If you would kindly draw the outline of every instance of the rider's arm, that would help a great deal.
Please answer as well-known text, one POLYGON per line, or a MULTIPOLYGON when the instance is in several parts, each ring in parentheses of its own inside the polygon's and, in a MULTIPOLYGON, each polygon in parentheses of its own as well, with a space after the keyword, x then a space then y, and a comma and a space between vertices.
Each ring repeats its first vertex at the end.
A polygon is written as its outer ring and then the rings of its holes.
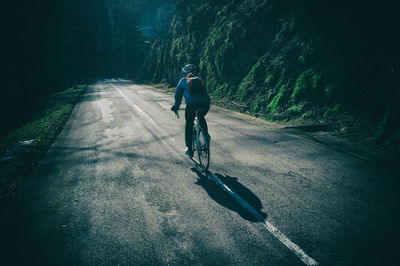
POLYGON ((184 79, 181 79, 176 89, 174 99, 175 97, 175 102, 174 107, 175 105, 176 109, 180 109, 178 108, 180 107, 185 88, 183 86, 184 79))

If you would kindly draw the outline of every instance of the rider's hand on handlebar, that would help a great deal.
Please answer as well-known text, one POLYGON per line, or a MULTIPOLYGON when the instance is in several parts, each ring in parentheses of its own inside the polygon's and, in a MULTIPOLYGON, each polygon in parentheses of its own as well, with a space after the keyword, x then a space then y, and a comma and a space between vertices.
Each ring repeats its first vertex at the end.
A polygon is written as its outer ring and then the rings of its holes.
POLYGON ((174 104, 171 108, 171 111, 176 112, 178 109, 174 104))

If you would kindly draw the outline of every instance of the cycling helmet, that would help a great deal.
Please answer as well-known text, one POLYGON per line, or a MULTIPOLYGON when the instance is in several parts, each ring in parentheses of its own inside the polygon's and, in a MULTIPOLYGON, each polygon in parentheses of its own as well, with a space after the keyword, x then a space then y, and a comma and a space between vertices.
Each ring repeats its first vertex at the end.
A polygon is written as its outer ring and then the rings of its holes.
POLYGON ((182 69, 182 75, 185 76, 189 73, 190 73, 194 74, 195 70, 195 66, 192 64, 189 64, 185 65, 182 69))

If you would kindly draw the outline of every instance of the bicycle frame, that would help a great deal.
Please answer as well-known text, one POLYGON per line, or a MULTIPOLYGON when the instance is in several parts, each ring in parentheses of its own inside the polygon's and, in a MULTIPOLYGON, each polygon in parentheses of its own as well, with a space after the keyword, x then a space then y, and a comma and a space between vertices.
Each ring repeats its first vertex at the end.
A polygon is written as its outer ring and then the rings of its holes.
MULTIPOLYGON (((209 163, 209 158, 210 152, 209 148, 210 146, 209 139, 206 135, 200 124, 199 113, 200 109, 196 111, 195 120, 196 122, 193 127, 193 152, 197 151, 199 156, 199 160, 200 166, 201 166, 206 170, 208 169, 209 163), (206 164, 203 164, 204 160, 203 162, 204 157, 202 160, 203 152, 206 156, 206 164), (203 136, 203 145, 202 147, 200 139, 201 137, 201 133, 203 136)), ((187 110, 185 109, 180 109, 175 112, 175 113, 178 119, 179 119, 179 110, 187 110)))
POLYGON ((196 150, 196 151, 200 150, 200 146, 199 141, 201 128, 197 114, 197 111, 196 113, 195 119, 196 121, 196 132, 195 145, 194 150, 196 150))

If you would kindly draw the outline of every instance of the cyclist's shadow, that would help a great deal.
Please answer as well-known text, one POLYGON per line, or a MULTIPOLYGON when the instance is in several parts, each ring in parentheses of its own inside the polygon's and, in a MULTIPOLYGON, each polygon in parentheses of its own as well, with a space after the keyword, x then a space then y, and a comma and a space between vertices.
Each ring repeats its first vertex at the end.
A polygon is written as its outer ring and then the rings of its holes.
MULTIPOLYGON (((260 222, 260 220, 250 213, 241 205, 230 195, 226 192, 219 186, 196 168, 192 168, 192 171, 196 173, 198 177, 196 184, 202 186, 211 198, 221 205, 231 210, 236 212, 243 218, 249 221, 254 222, 260 222)), ((228 187, 233 191, 251 206, 256 211, 263 216, 264 220, 267 218, 267 214, 261 211, 262 209, 262 204, 259 198, 252 192, 247 188, 238 182, 238 178, 234 177, 226 176, 216 173, 215 175, 228 187)))

